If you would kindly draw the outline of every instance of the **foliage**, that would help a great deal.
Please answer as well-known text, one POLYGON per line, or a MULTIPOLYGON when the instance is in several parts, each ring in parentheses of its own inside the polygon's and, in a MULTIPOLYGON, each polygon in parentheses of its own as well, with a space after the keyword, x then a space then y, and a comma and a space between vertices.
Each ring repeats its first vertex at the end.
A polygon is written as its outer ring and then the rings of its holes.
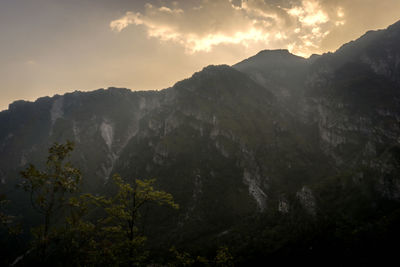
POLYGON ((0 195, 0 225, 3 227, 9 228, 7 227, 13 222, 14 218, 14 216, 8 215, 5 211, 5 207, 8 203, 10 201, 7 201, 4 195, 0 195))
POLYGON ((173 259, 168 264, 168 266, 179 266, 183 267, 190 266, 206 266, 229 267, 234 267, 234 259, 229 250, 228 247, 224 246, 220 247, 217 249, 215 257, 210 259, 205 257, 199 256, 196 257, 184 251, 182 252, 178 251, 174 246, 169 250, 173 257, 173 259))
POLYGON ((64 221, 64 226, 57 229, 56 235, 57 248, 55 252, 53 252, 53 260, 59 258, 65 259, 63 265, 70 266, 86 266, 96 262, 94 252, 93 254, 96 233, 97 229, 96 225, 86 218, 88 215, 91 207, 90 202, 89 195, 85 194, 76 197, 70 197, 68 204, 69 212, 64 221))
MULTIPOLYGON (((75 145, 70 142, 63 144, 54 143, 50 148, 45 170, 39 170, 35 165, 29 165, 21 174, 24 180, 21 186, 30 196, 33 208, 43 217, 43 224, 32 229, 33 239, 32 249, 29 249, 30 256, 25 261, 33 263, 39 261, 46 264, 59 265, 59 259, 63 259, 61 265, 74 266, 100 265, 123 266, 135 266, 143 264, 147 255, 144 245, 147 238, 139 231, 138 224, 141 217, 141 209, 149 204, 163 205, 178 209, 179 205, 175 203, 171 194, 154 188, 155 179, 143 180, 136 179, 133 184, 126 183, 118 174, 112 177, 118 191, 112 197, 100 196, 95 196, 91 194, 76 194, 80 187, 81 181, 81 175, 79 170, 73 167, 68 158, 75 145)), ((9 218, 1 213, 2 222, 7 223, 9 218)))
POLYGON ((38 168, 31 164, 25 170, 21 172, 22 177, 24 180, 21 185, 24 190, 30 194, 31 204, 34 209, 43 216, 43 224, 32 230, 34 237, 34 246, 41 255, 41 260, 44 261, 48 255, 47 250, 50 243, 51 239, 55 237, 55 232, 56 219, 67 206, 68 202, 67 194, 73 193, 77 191, 81 180, 81 175, 79 170, 73 167, 68 158, 74 147, 73 143, 67 141, 66 144, 61 144, 55 143, 48 149, 49 155, 46 162, 46 166, 44 171, 39 170, 38 168))
POLYGON ((180 207, 173 201, 172 195, 163 191, 155 190, 154 185, 156 179, 142 180, 136 179, 133 185, 126 182, 118 175, 114 175, 113 180, 118 189, 117 193, 112 197, 108 197, 100 196, 101 197, 90 196, 96 205, 104 209, 106 216, 99 219, 100 231, 100 235, 97 240, 96 247, 100 247, 103 249, 97 250, 101 257, 111 263, 117 263, 117 265, 140 265, 145 259, 147 254, 144 250, 144 244, 147 238, 138 230, 138 221, 141 216, 140 210, 145 205, 152 203, 159 205, 165 205, 177 209, 180 207))
POLYGON ((234 266, 233 261, 233 257, 229 251, 230 250, 226 247, 220 247, 217 252, 217 254, 215 258, 215 262, 216 266, 227 267, 234 266))
POLYGON ((183 267, 188 266, 192 266, 195 262, 195 260, 189 253, 185 252, 179 252, 175 247, 171 247, 170 252, 174 257, 175 259, 169 263, 169 266, 181 266, 183 267))
POLYGON ((19 237, 22 232, 21 226, 17 217, 9 214, 7 207, 10 201, 6 199, 6 195, 0 194, 0 246, 2 249, 0 252, 0 266, 5 266, 10 264, 11 255, 15 256, 15 249, 13 249, 13 245, 16 246, 18 242, 19 237))

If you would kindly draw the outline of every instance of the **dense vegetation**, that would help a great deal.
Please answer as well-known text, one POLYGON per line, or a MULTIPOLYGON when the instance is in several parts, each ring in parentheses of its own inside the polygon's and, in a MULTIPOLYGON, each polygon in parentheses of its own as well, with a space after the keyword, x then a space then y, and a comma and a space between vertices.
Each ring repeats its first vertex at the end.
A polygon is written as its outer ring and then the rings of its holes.
POLYGON ((179 205, 175 203, 171 194, 155 189, 156 180, 136 180, 129 183, 117 175, 113 175, 113 185, 109 194, 104 196, 80 193, 80 186, 83 178, 78 169, 74 168, 67 159, 74 146, 71 142, 64 144, 56 143, 50 148, 45 171, 38 170, 33 164, 20 173, 24 179, 20 187, 29 195, 42 223, 30 227, 30 234, 24 233, 20 224, 24 221, 7 213, 7 200, 2 196, 0 216, 2 228, 2 265, 25 266, 37 265, 46 266, 143 266, 151 264, 158 264, 172 266, 226 266, 256 264, 260 262, 283 263, 306 261, 312 264, 320 264, 329 258, 330 262, 323 265, 347 263, 367 264, 374 260, 381 262, 394 257, 400 232, 397 226, 400 222, 400 204, 381 197, 374 189, 374 173, 363 170, 368 174, 359 181, 355 181, 350 173, 326 179, 313 188, 319 207, 312 214, 300 205, 291 207, 286 212, 269 211, 252 215, 244 218, 230 230, 217 236, 210 236, 187 242, 181 242, 169 247, 165 244, 152 245, 141 229, 141 220, 148 215, 148 209, 152 203, 178 209, 179 205))
MULTIPOLYGON (((34 266, 141 266, 152 262, 145 246, 146 238, 138 227, 143 208, 150 204, 163 205, 178 209, 179 205, 175 203, 171 194, 154 189, 155 179, 145 180, 136 179, 131 184, 125 181, 118 175, 113 176, 115 194, 109 197, 80 193, 80 186, 82 182, 82 177, 79 170, 73 167, 67 159, 74 146, 70 141, 64 144, 55 143, 50 148, 45 171, 38 170, 33 164, 20 173, 24 179, 20 186, 30 197, 33 210, 37 211, 43 223, 30 228, 31 234, 28 238, 22 236, 21 230, 13 224, 18 223, 16 218, 6 213, 4 206, 8 203, 2 195, 0 214, 2 245, 6 245, 8 239, 18 239, 22 248, 14 247, 12 243, 2 252, 14 249, 23 254, 13 259, 14 254, 2 253, 1 265, 34 266)), ((171 265, 191 265, 197 261, 218 266, 228 266, 232 264, 232 259, 227 248, 220 248, 212 261, 199 257, 194 259, 187 253, 182 253, 171 246, 170 251, 172 255, 169 260, 171 265)))

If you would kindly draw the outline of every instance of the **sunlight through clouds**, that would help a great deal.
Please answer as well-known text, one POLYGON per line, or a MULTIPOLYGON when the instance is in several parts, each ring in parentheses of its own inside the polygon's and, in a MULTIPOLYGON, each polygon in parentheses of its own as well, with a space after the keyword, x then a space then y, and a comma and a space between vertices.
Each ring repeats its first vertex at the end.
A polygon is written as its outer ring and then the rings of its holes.
POLYGON ((288 48, 293 53, 305 56, 318 52, 319 44, 330 32, 333 27, 339 27, 345 24, 345 13, 341 7, 337 6, 335 16, 330 16, 318 0, 307 0, 290 2, 291 4, 285 7, 278 4, 272 4, 262 0, 251 0, 243 1, 221 0, 210 1, 202 0, 200 5, 195 5, 190 8, 179 7, 179 2, 175 2, 172 6, 156 6, 146 3, 144 12, 128 12, 122 17, 110 22, 110 28, 116 32, 121 32, 130 25, 145 27, 148 37, 156 38, 162 41, 171 41, 183 46, 187 55, 199 52, 211 52, 214 47, 221 45, 238 45, 246 47, 263 44, 265 48, 274 47, 288 48))
POLYGON ((297 17, 299 21, 303 24, 310 26, 321 24, 328 22, 329 20, 328 16, 321 8, 318 1, 312 0, 314 1, 302 1, 302 5, 294 7, 288 10, 288 13, 293 16, 297 17))

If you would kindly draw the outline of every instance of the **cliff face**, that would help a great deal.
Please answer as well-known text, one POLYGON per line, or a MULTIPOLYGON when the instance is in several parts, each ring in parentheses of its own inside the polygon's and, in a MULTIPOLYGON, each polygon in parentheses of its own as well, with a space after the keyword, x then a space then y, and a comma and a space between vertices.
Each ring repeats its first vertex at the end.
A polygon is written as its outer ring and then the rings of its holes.
POLYGON ((159 106, 160 97, 153 92, 132 94, 130 90, 125 89, 109 88, 107 91, 103 89, 88 93, 77 92, 60 96, 42 98, 33 103, 23 101, 11 104, 9 110, 2 112, 0 119, 3 126, 1 136, 2 141, 1 156, 3 179, 4 183, 13 183, 17 178, 9 173, 14 174, 28 163, 37 164, 46 157, 46 149, 52 142, 70 140, 74 141, 77 146, 74 156, 74 160, 89 179, 88 186, 99 189, 110 174, 115 162, 126 145, 138 130, 139 121, 145 114, 159 106))
POLYGON ((336 53, 322 56, 312 65, 306 84, 306 97, 308 103, 312 103, 314 115, 310 115, 318 125, 319 132, 324 150, 336 160, 337 165, 341 167, 354 168, 359 165, 375 170, 377 178, 384 185, 381 192, 396 199, 399 191, 397 168, 399 140, 400 112, 399 108, 400 92, 399 74, 400 42, 400 23, 396 23, 385 30, 367 33, 359 39, 340 48, 336 53))
MULTIPOLYGON (((265 51, 234 66, 236 68, 246 73, 254 80, 273 92, 279 90, 275 94, 280 102, 284 103, 293 116, 312 128, 316 126, 320 149, 335 162, 336 166, 341 169, 353 169, 361 166, 374 168, 382 179, 396 180, 395 174, 387 174, 397 167, 387 167, 391 151, 396 150, 399 144, 399 115, 400 86, 399 82, 400 72, 400 21, 385 30, 367 32, 364 36, 341 47, 338 51, 305 59, 299 58, 283 50, 273 51, 265 51)), ((396 181, 395 191, 399 189, 396 181)))
MULTIPOLYGON (((400 105, 400 28, 398 23, 383 31, 370 32, 359 39, 342 47, 336 52, 306 59, 295 56, 284 50, 264 51, 233 66, 210 66, 167 89, 160 91, 133 92, 126 89, 108 88, 87 93, 77 92, 59 96, 42 98, 33 103, 21 101, 11 104, 8 110, 0 113, 0 180, 4 188, 11 190, 19 180, 18 172, 31 163, 40 165, 47 153, 48 146, 53 142, 75 141, 76 147, 71 160, 84 173, 84 191, 99 192, 107 191, 109 177, 116 172, 128 179, 157 177, 158 186, 174 195, 181 208, 175 216, 162 211, 149 222, 159 225, 170 224, 172 229, 179 229, 181 239, 195 236, 224 234, 243 218, 252 214, 276 211, 280 214, 289 214, 301 210, 308 215, 315 216, 332 206, 323 194, 326 184, 331 185, 331 177, 346 174, 344 183, 349 183, 371 202, 371 209, 376 209, 376 197, 397 201, 400 197, 399 167, 400 105)), ((17 193, 10 197, 18 208, 26 200, 17 193)), ((343 192, 336 193, 334 200, 339 202, 343 192)), ((163 231, 162 227, 155 230, 155 236, 163 231)))

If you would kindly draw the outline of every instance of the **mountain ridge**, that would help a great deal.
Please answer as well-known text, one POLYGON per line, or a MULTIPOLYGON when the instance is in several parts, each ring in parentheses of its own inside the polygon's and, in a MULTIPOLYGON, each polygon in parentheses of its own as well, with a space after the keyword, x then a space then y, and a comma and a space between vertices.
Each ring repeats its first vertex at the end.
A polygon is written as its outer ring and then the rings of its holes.
MULTIPOLYGON (((313 57, 319 57, 333 54, 350 46, 350 47, 357 41, 364 39, 374 39, 386 30, 395 31, 400 29, 400 20, 384 29, 374 30, 370 30, 357 39, 344 44, 340 47, 334 52, 329 52, 321 54, 314 54, 307 58, 306 58, 290 53, 288 49, 272 49, 274 50, 267 49, 259 51, 257 54, 234 64, 233 67, 237 66, 244 62, 261 56, 276 55, 287 56, 295 58, 303 59, 307 60, 313 57), (372 38, 371 35, 375 35, 372 38)), ((50 97, 51 96, 44 96, 32 101, 24 100, 16 100, 9 104, 14 107, 15 105, 19 105, 25 103, 33 103, 41 99, 50 97)), ((126 89, 133 92, 158 91, 158 89, 152 90, 138 90, 132 91, 131 89, 127 88, 110 86, 106 89, 126 89)), ((87 91, 74 90, 76 91, 69 93, 65 94, 84 93, 87 91)), ((92 91, 91 92, 99 90, 107 90, 104 88, 100 88, 92 91)), ((225 64, 221 64, 221 66, 229 66, 225 64)), ((56 94, 51 97, 58 96, 60 94, 56 94)), ((209 66, 205 66, 203 70, 207 68, 209 66)), ((8 109, 1 111, 0 112, 8 110, 8 109)), ((216 66, 214 65, 208 65, 211 66, 216 66)), ((164 88, 163 90, 169 88, 164 88)), ((202 72, 198 71, 197 73, 202 72)))

